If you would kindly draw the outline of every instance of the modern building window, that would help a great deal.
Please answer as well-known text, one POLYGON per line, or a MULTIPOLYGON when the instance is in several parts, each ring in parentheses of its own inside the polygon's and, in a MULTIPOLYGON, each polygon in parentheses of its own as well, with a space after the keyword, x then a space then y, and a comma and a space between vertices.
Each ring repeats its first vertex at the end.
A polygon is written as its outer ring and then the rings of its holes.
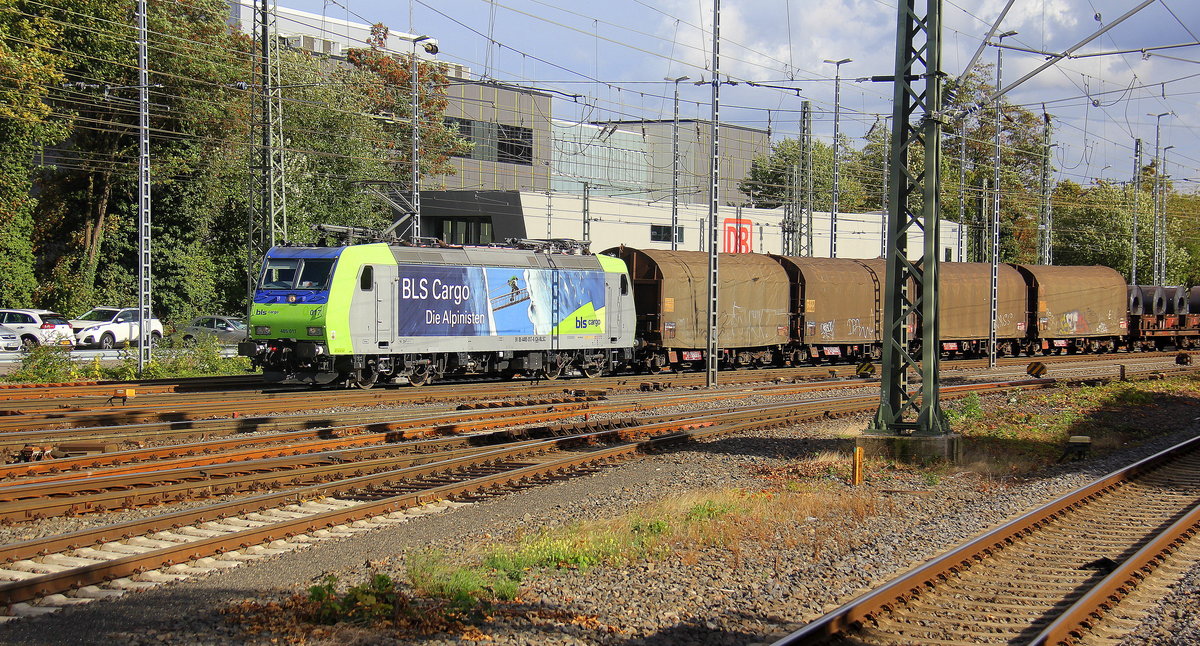
MULTIPOLYGON (((650 240, 653 242, 671 242, 670 235, 671 227, 662 225, 650 225, 650 240)), ((682 227, 677 227, 676 232, 676 243, 682 243, 684 239, 682 227)))
POLYGON ((532 165, 533 159, 533 131, 529 128, 501 124, 497 124, 498 139, 497 150, 497 161, 527 165, 532 165))
POLYGON ((464 157, 484 161, 494 161, 527 165, 533 165, 533 132, 531 128, 452 117, 446 117, 445 122, 448 126, 456 128, 460 135, 472 143, 472 149, 464 157))

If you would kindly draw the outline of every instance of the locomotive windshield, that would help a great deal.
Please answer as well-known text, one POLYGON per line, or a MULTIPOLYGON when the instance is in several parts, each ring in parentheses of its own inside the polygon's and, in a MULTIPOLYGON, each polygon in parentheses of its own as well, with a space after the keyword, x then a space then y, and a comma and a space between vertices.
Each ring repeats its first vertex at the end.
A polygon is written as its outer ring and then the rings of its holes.
POLYGON ((316 258, 298 259, 268 258, 259 289, 327 289, 334 263, 334 259, 316 258))

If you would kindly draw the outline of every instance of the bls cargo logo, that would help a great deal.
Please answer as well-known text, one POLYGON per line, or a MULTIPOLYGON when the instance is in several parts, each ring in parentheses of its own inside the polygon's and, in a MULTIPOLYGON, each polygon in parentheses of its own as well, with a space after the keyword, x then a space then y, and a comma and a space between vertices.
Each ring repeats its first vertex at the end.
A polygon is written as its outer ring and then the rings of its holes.
POLYGON ((752 253, 752 234, 753 224, 751 220, 740 218, 725 218, 724 223, 724 250, 728 253, 752 253))
POLYGON ((575 329, 581 329, 596 328, 600 327, 602 323, 600 319, 593 318, 575 317, 575 329))

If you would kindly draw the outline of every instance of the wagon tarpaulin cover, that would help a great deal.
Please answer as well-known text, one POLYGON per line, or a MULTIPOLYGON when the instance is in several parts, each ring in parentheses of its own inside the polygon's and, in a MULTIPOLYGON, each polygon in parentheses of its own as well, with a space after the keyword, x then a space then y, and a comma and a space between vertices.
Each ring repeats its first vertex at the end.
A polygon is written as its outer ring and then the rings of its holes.
POLYGON ((1076 267, 1035 265, 1019 265, 1018 268, 1030 278, 1037 331, 1040 338, 1060 338, 1124 335, 1128 301, 1126 283, 1121 274, 1110 268, 1101 266, 1076 267))
MULTIPOLYGON (((755 254, 723 254, 719 254, 718 312, 718 341, 720 347, 761 347, 786 343, 788 339, 788 277, 783 267, 769 257, 755 254)), ((659 316, 662 346, 672 348, 703 348, 707 345, 708 271, 708 253, 695 251, 641 250, 621 248, 616 251, 629 266, 635 282, 635 290, 657 290, 656 302, 648 303, 640 296, 638 304, 656 308, 654 312, 641 311, 659 316)))
MULTIPOLYGON (((991 264, 987 263, 971 263, 939 262, 939 292, 938 296, 939 324, 939 337, 949 340, 976 340, 989 338, 991 264)), ((1028 300, 1025 280, 1017 270, 1006 264, 998 264, 997 269, 997 292, 996 333, 998 338, 1020 338, 1025 337, 1028 317, 1028 300)))
POLYGON ((401 265, 398 280, 398 332, 400 336, 447 336, 590 335, 605 333, 605 273, 601 271, 508 267, 401 265))
POLYGON ((878 342, 880 326, 879 291, 883 287, 873 271, 859 260, 774 256, 794 278, 796 288, 801 292, 796 295, 795 310, 802 318, 801 330, 804 344, 857 344, 878 342))

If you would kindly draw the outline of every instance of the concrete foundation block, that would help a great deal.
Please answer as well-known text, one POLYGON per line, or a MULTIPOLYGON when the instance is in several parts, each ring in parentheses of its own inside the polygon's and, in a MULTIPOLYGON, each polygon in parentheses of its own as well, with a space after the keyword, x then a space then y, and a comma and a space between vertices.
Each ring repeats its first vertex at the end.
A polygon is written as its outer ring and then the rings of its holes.
POLYGON ((856 446, 863 448, 865 457, 893 459, 901 462, 920 464, 935 460, 945 460, 955 464, 961 461, 961 436, 953 434, 930 436, 913 435, 909 436, 864 434, 856 437, 856 446))

